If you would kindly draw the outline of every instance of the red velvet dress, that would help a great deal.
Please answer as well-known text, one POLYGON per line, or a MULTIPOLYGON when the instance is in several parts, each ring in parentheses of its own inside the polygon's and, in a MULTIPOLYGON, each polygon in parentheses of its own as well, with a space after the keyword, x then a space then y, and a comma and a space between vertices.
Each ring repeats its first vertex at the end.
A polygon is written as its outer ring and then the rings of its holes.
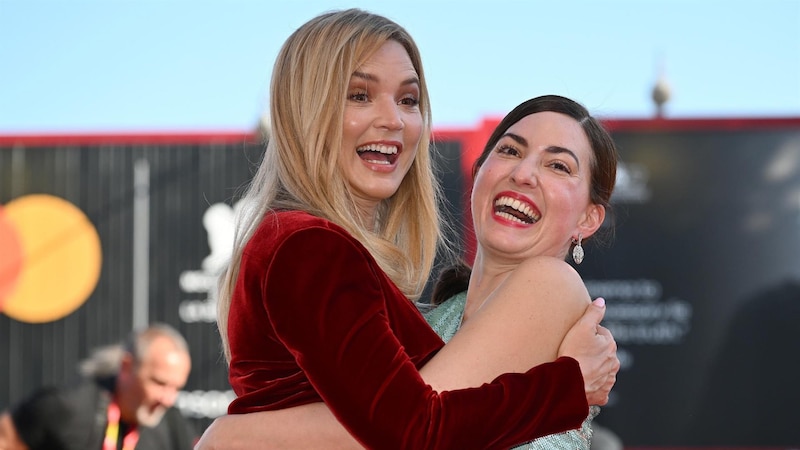
POLYGON ((232 357, 229 369, 229 380, 238 397, 229 405, 230 414, 285 408, 323 400, 346 428, 366 447, 384 449, 484 449, 505 448, 545 435, 579 427, 588 413, 581 372, 575 359, 565 358, 536 367, 523 374, 506 374, 481 387, 437 393, 424 383, 417 370, 444 345, 414 306, 387 277, 367 250, 355 239, 338 225, 302 212, 288 211, 267 214, 245 249, 230 311, 228 327, 232 357))

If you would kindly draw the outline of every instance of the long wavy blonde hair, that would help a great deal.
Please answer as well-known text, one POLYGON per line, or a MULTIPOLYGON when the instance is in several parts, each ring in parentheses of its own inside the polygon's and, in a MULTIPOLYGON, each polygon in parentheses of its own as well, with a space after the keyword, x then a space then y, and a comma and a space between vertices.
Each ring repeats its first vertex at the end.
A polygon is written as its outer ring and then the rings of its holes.
POLYGON ((431 122, 430 103, 419 51, 414 41, 403 27, 386 18, 356 8, 320 14, 297 29, 287 40, 278 54, 273 71, 270 92, 270 113, 271 135, 262 161, 242 200, 243 207, 238 215, 234 247, 230 263, 220 279, 218 297, 218 324, 226 360, 231 361, 227 325, 233 290, 238 275, 243 249, 267 213, 274 208, 302 210, 336 223, 348 231, 368 249, 381 267, 411 301, 419 298, 433 266, 437 250, 442 242, 442 222, 436 205, 442 194, 433 172, 430 152, 431 122), (361 220, 338 161, 342 154, 343 116, 350 76, 388 40, 398 41, 406 49, 420 80, 420 109, 424 125, 415 160, 396 193, 379 206, 375 229, 366 229, 361 220))

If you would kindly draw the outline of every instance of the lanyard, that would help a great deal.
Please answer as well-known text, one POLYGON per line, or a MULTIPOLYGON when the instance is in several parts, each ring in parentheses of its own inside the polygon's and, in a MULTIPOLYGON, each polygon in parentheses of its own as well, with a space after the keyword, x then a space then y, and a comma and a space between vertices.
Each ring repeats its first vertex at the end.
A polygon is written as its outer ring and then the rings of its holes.
MULTIPOLYGON (((117 450, 117 445, 119 434, 120 417, 121 415, 119 407, 113 399, 108 408, 108 424, 106 429, 103 450, 117 450)), ((134 450, 139 436, 138 431, 134 426, 124 435, 122 450, 134 450)))

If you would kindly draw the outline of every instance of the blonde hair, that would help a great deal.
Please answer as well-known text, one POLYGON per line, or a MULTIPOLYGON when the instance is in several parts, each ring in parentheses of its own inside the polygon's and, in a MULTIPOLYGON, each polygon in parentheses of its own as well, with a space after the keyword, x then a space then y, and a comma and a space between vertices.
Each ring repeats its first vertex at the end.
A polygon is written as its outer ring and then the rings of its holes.
POLYGON ((410 300, 419 298, 432 268, 437 249, 442 241, 442 224, 437 207, 440 189, 433 172, 429 150, 431 130, 430 102, 418 48, 406 30, 387 18, 357 9, 348 9, 319 15, 298 28, 285 42, 276 59, 270 89, 270 110, 271 136, 261 163, 243 198, 244 207, 240 210, 231 262, 221 277, 218 296, 218 325, 226 358, 230 362, 227 326, 229 309, 244 247, 268 212, 274 209, 302 210, 334 222, 348 231, 368 249, 380 266, 410 300), (379 206, 375 229, 367 229, 361 220, 339 164, 343 131, 343 115, 350 76, 389 39, 404 45, 419 78, 420 86, 419 106, 424 125, 415 159, 396 193, 379 206))

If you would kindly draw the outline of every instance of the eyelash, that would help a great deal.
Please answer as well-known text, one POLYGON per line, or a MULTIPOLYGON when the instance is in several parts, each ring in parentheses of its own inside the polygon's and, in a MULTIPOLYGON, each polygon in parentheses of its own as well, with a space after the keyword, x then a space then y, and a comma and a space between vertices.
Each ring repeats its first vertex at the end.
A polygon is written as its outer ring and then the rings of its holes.
POLYGON ((409 102, 405 104, 407 105, 405 106, 410 106, 415 107, 413 106, 418 106, 420 102, 418 98, 414 96, 410 95, 401 99, 401 102, 409 102))
MULTIPOLYGON (((513 156, 521 156, 521 152, 515 147, 511 145, 505 144, 497 147, 496 152, 502 154, 512 154, 513 151, 513 156)), ((565 172, 567 174, 573 174, 569 165, 559 160, 556 160, 549 163, 548 166, 555 168, 557 170, 565 172)))
POLYGON ((348 98, 349 100, 358 101, 366 101, 366 98, 358 98, 361 97, 368 97, 368 95, 366 91, 358 91, 348 94, 348 98))
POLYGON ((555 161, 549 164, 552 166, 559 166, 555 169, 560 170, 568 174, 572 174, 570 167, 566 164, 560 161, 555 161))
MULTIPOLYGON (((348 94, 348 99, 353 101, 360 102, 364 102, 368 100, 369 94, 365 91, 358 91, 348 94)), ((419 106, 420 100, 414 96, 410 94, 401 98, 400 102, 406 106, 413 107, 419 106)))
POLYGON ((496 152, 498 153, 505 154, 509 154, 513 151, 514 152, 514 156, 518 156, 522 154, 521 153, 516 147, 509 145, 501 145, 497 147, 496 152))

